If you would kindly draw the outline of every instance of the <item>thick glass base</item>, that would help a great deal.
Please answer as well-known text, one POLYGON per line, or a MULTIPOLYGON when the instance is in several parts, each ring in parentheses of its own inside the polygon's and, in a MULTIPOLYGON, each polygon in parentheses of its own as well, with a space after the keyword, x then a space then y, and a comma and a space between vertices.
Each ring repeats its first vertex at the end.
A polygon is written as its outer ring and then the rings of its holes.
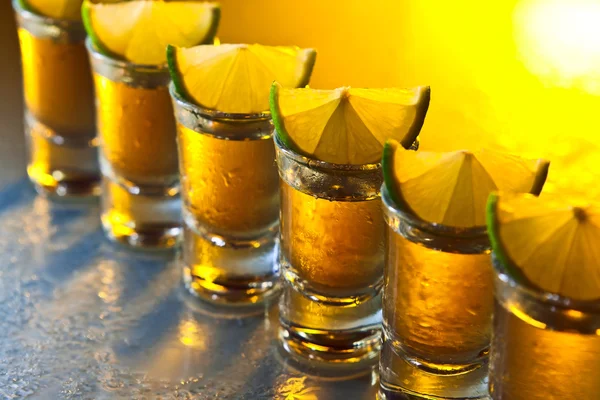
POLYGON ((227 239, 221 236, 211 235, 188 222, 188 217, 184 225, 184 240, 182 254, 182 260, 184 267, 184 282, 189 291, 197 297, 214 304, 242 306, 260 304, 279 293, 279 281, 278 266, 276 258, 278 244, 276 232, 270 232, 264 237, 259 240, 247 241, 239 241, 227 239))
POLYGON ((487 359, 483 362, 460 366, 456 365, 435 365, 431 363, 425 363, 408 355, 399 348, 392 345, 391 341, 385 339, 382 350, 380 364, 380 391, 377 397, 382 400, 406 400, 427 399, 431 400, 452 399, 477 399, 486 400, 490 399, 488 392, 488 380, 487 376, 488 370, 487 359))
POLYGON ((303 295, 286 282, 283 295, 280 301, 280 330, 279 337, 283 347, 288 353, 295 357, 330 366, 337 365, 367 370, 377 362, 380 348, 381 300, 379 295, 354 307, 336 306, 317 302, 303 295))
POLYGON ((323 285, 316 284, 305 279, 301 275, 286 258, 282 253, 280 259, 282 274, 288 284, 292 286, 297 291, 314 301, 332 306, 353 308, 361 303, 369 301, 380 293, 383 283, 382 279, 373 284, 366 282, 361 282, 360 288, 338 288, 326 287, 323 285))
POLYGON ((179 243, 181 235, 181 203, 179 195, 147 196, 140 194, 132 194, 124 187, 104 177, 103 182, 102 211, 101 219, 104 230, 108 238, 113 241, 133 248, 147 250, 158 250, 171 249, 179 243))
POLYGON ((92 136, 87 132, 83 132, 81 137, 62 136, 37 120, 26 111, 25 120, 25 131, 28 144, 29 158, 27 170, 28 175, 36 190, 40 194, 59 199, 77 199, 100 195, 100 173, 98 163, 98 153, 96 143, 92 136))

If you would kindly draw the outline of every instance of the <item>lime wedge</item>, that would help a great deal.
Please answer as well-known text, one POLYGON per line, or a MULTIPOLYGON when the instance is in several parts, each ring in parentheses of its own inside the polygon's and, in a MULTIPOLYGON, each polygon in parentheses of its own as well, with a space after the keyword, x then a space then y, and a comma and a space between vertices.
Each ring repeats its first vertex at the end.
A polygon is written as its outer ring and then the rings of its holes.
POLYGON ((385 146, 382 167, 386 188, 392 199, 399 207, 408 211, 425 221, 453 227, 463 228, 485 226, 486 220, 486 202, 490 193, 497 190, 514 192, 540 194, 548 174, 549 162, 541 159, 531 160, 489 150, 448 152, 442 153, 405 150, 398 142, 390 141, 385 146))
POLYGON ((513 277, 539 290, 556 294, 573 299, 587 301, 600 299, 600 205, 561 197, 545 195, 539 198, 511 193, 500 193, 490 195, 487 208, 488 230, 494 252, 513 277))
POLYGON ((105 54, 140 64, 157 65, 166 63, 165 49, 167 45, 192 46, 204 43, 211 43, 216 33, 220 17, 220 9, 218 3, 194 1, 168 1, 138 0, 115 3, 94 3, 89 0, 85 0, 82 7, 82 14, 87 33, 96 47, 105 54))
POLYGON ((385 141, 390 138, 398 140, 407 148, 413 143, 421 130, 430 101, 430 88, 425 86, 408 89, 393 88, 383 89, 361 89, 346 87, 330 90, 318 90, 309 88, 297 89, 286 88, 276 82, 272 85, 270 101, 274 124, 279 138, 289 147, 305 155, 327 162, 339 164, 363 164, 379 162, 385 141))
POLYGON ((24 9, 29 10, 35 13, 56 19, 73 20, 81 20, 81 10, 82 0, 20 0, 19 5, 24 9))
POLYGON ((217 46, 206 45, 189 48, 168 47, 167 56, 172 78, 177 91, 182 96, 204 107, 230 113, 254 113, 267 111, 269 107, 269 89, 273 81, 277 80, 287 87, 297 87, 307 85, 311 75, 317 53, 312 49, 302 49, 295 47, 253 45, 241 44, 225 44, 217 46))

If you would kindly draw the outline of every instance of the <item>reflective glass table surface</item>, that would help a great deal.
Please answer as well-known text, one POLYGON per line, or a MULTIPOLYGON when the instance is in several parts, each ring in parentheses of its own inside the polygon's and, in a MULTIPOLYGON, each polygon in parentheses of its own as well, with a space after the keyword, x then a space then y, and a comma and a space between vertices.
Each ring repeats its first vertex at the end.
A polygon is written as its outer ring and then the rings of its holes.
POLYGON ((170 399, 297 399, 374 398, 376 379, 371 375, 340 382, 320 378, 318 369, 298 369, 281 354, 276 341, 277 308, 266 307, 251 317, 222 312, 203 305, 182 289, 180 270, 170 254, 135 253, 107 242, 98 224, 98 206, 56 205, 35 194, 25 179, 3 185, 0 194, 0 355, 0 398, 65 399, 161 398, 170 399))

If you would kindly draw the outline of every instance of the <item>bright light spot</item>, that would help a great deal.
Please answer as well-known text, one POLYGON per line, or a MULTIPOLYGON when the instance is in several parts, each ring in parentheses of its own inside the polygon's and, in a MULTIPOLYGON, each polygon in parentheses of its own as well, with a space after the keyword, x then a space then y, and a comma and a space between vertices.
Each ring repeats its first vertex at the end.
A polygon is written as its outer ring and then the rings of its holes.
POLYGON ((61 171, 60 170, 56 170, 52 172, 52 177, 57 181, 61 181, 65 178, 65 174, 61 171))
POLYGON ((278 387, 276 398, 284 400, 318 400, 318 387, 307 387, 306 383, 307 377, 297 377, 289 378, 278 387))
POLYGON ((198 322, 192 319, 191 319, 181 321, 179 328, 179 338, 180 342, 186 346, 199 350, 206 350, 206 338, 202 329, 198 322))
POLYGON ((570 318, 577 319, 581 319, 585 317, 585 316, 582 312, 575 310, 567 310, 566 313, 570 318))
POLYGON ((116 285, 116 278, 115 266, 113 261, 104 261, 99 265, 99 269, 101 276, 100 283, 101 281, 101 287, 98 293, 98 297, 102 299, 106 304, 115 303, 120 297, 120 289, 118 285, 116 285))
POLYGON ((516 43, 519 54, 528 69, 538 76, 546 83, 554 86, 573 87, 592 93, 600 93, 600 3, 596 0, 526 0, 516 7, 514 15, 516 43))
POLYGON ((526 323, 539 329, 546 329, 547 325, 544 323, 535 319, 528 315, 515 304, 511 304, 507 307, 511 313, 526 323))

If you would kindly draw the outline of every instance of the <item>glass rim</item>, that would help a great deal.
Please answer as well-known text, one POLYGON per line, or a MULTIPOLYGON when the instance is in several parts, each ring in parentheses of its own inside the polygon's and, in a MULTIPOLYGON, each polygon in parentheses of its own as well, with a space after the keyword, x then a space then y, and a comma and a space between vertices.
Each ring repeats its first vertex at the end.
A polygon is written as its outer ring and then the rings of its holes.
POLYGON ((23 17, 27 19, 35 22, 40 24, 53 25, 59 25, 64 28, 75 27, 83 27, 82 21, 78 20, 73 20, 62 18, 56 18, 43 15, 36 12, 30 9, 23 7, 20 0, 12 0, 13 10, 23 17))
POLYGON ((359 173, 370 173, 380 171, 381 167, 381 163, 355 164, 341 164, 331 163, 312 158, 309 157, 296 152, 285 145, 275 132, 273 136, 274 137, 274 141, 279 151, 281 151, 287 157, 298 163, 311 168, 315 168, 340 172, 359 173))
POLYGON ((168 67, 166 63, 156 65, 154 64, 142 64, 131 62, 126 60, 118 59, 102 53, 100 51, 93 43, 89 35, 85 40, 85 45, 89 53, 92 57, 101 61, 115 68, 124 68, 136 70, 140 70, 147 73, 168 73, 168 67))
POLYGON ((406 221, 411 225, 423 231, 437 235, 444 236, 451 236, 463 239, 469 239, 485 237, 488 238, 487 230, 487 226, 480 226, 465 228, 450 226, 426 221, 411 213, 405 210, 400 209, 392 200, 388 192, 385 182, 381 185, 381 196, 385 211, 385 214, 390 213, 406 221))
POLYGON ((12 5, 17 24, 18 30, 24 30, 34 37, 42 39, 49 39, 61 44, 83 44, 87 35, 82 21, 56 18, 51 17, 39 14, 25 7, 21 0, 12 0, 12 5))
POLYGON ((256 113, 230 113, 204 107, 186 99, 177 92, 175 85, 172 80, 168 86, 170 95, 176 104, 190 112, 212 120, 244 121, 271 120, 271 114, 269 111, 256 113))
MULTIPOLYGON (((520 282, 509 274, 504 264, 496 257, 492 250, 492 264, 497 280, 501 281, 505 285, 541 303, 546 303, 552 306, 557 306, 564 309, 571 309, 579 311, 595 313, 600 314, 600 300, 589 300, 589 301, 573 299, 533 287, 525 282, 520 282)), ((498 282, 494 284, 498 287, 498 282)))

